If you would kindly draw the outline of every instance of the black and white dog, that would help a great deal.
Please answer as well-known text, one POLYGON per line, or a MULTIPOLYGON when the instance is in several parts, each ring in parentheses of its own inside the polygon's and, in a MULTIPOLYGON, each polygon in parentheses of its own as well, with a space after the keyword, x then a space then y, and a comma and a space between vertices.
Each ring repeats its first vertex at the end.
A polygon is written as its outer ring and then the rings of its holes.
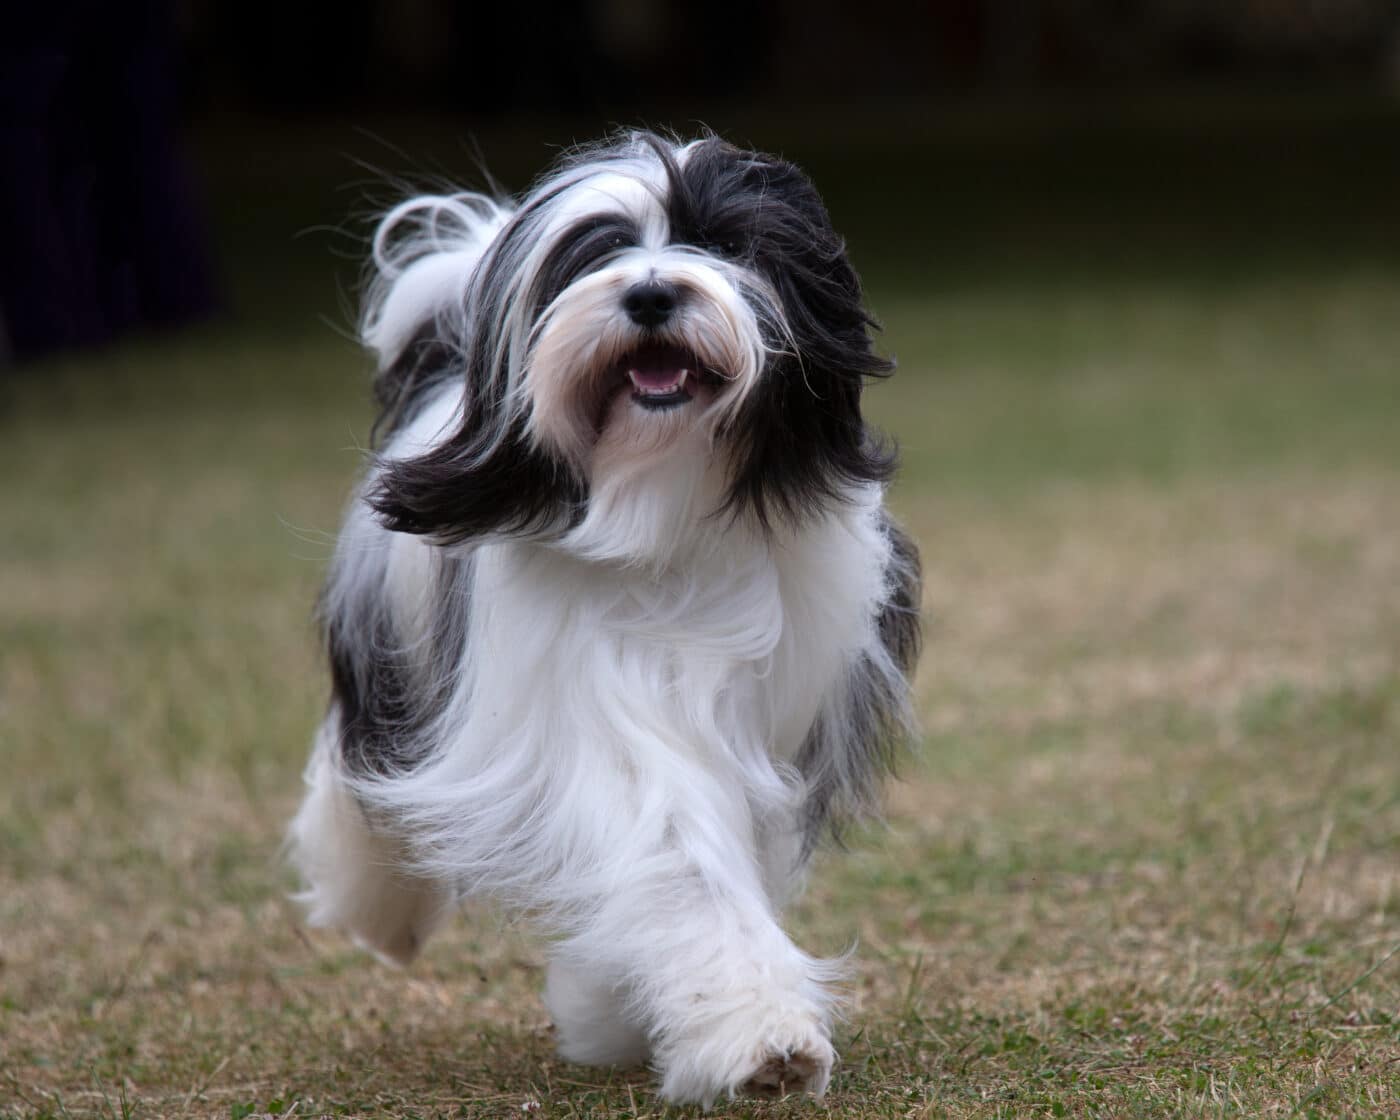
POLYGON ((535 917, 552 939, 545 995, 564 1058, 590 1064, 654 1063, 665 1098, 706 1103, 741 1092, 824 1091, 834 1064, 829 1023, 836 966, 797 949, 778 921, 826 827, 867 806, 909 723, 908 680, 918 649, 918 553, 881 505, 894 458, 861 419, 862 382, 892 367, 873 351, 859 282, 813 185, 794 165, 708 137, 686 144, 635 132, 566 157, 517 205, 474 194, 413 198, 389 212, 377 230, 363 340, 377 358, 378 450, 347 515, 321 604, 334 690, 290 838, 312 923, 343 928, 385 960, 408 962, 459 897, 483 891, 535 917))

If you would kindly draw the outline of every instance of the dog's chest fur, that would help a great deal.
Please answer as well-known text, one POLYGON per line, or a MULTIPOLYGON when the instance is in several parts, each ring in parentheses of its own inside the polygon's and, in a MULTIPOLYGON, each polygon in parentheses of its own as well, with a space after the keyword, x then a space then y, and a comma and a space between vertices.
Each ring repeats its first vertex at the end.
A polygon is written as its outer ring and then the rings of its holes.
POLYGON ((651 753, 684 750, 764 768, 770 759, 792 762, 821 705, 856 650, 870 643, 886 546, 873 510, 852 509, 810 525, 800 533, 768 542, 734 527, 720 532, 708 548, 688 554, 685 568, 659 572, 583 562, 542 545, 508 544, 482 549, 474 560, 473 616, 467 644, 479 680, 479 700, 499 712, 501 732, 545 724, 551 734, 645 767, 651 753), (490 651, 511 648, 509 673, 496 673, 490 651), (864 564, 841 564, 836 553, 862 553, 864 564), (851 570, 869 573, 869 579, 851 581, 851 570), (520 618, 532 620, 523 634, 520 618))

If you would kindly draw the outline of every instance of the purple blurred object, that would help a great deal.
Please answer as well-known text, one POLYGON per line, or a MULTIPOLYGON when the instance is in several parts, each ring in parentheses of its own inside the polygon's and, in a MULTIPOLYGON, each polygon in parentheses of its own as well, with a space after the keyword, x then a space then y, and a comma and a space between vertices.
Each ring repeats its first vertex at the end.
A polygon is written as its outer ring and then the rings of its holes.
POLYGON ((0 300, 0 327, 13 362, 64 349, 101 343, 133 329, 170 327, 207 317, 218 305, 206 233, 192 182, 178 150, 177 103, 171 10, 164 3, 50 3, 8 20, 6 43, 0 47, 0 300))

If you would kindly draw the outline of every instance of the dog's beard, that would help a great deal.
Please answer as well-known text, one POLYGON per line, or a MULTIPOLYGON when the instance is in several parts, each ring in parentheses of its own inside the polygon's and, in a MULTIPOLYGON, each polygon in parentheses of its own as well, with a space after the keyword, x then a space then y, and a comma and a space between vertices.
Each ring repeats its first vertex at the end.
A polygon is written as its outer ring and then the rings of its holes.
POLYGON ((664 570, 679 553, 693 557, 705 538, 704 527, 722 503, 726 469, 716 462, 711 437, 678 408, 655 413, 623 393, 614 397, 593 457, 593 482, 588 510, 581 523, 559 541, 568 552, 592 561, 609 560, 664 570))

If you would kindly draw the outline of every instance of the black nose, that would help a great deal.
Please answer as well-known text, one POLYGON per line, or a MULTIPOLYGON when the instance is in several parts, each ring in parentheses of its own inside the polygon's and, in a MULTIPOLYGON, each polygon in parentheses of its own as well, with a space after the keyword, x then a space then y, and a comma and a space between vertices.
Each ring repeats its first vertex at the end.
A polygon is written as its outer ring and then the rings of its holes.
POLYGON ((679 301, 679 291, 674 285, 655 281, 647 281, 633 285, 627 290, 622 299, 623 308, 634 323, 644 327, 658 327, 671 317, 679 301))

